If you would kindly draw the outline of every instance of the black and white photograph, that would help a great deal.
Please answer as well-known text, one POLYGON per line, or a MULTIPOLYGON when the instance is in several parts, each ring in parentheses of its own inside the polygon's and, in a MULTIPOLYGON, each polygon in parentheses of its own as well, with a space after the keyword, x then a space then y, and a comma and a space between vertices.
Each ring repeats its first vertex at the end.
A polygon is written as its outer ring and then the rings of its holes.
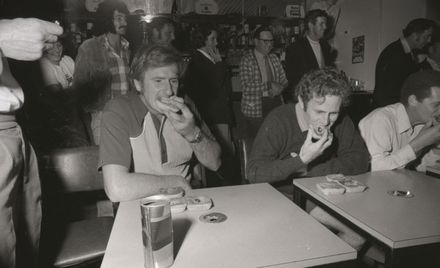
POLYGON ((440 0, 11 0, 0 0, 0 268, 301 268, 439 268, 440 262, 440 0))

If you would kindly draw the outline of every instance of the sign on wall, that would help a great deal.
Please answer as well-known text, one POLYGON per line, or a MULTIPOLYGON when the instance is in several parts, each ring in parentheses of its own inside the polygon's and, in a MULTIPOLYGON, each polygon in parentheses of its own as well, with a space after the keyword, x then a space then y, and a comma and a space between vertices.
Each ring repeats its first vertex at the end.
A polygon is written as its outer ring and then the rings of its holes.
POLYGON ((365 37, 363 34, 362 36, 354 37, 352 40, 352 62, 353 64, 358 63, 363 63, 364 61, 365 41, 365 37))

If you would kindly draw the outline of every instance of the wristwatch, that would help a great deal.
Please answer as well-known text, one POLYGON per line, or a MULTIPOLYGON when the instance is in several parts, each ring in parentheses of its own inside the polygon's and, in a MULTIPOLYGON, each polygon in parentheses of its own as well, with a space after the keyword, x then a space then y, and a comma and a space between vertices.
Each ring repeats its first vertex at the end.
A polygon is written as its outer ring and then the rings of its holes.
POLYGON ((200 143, 203 139, 204 136, 201 130, 202 129, 198 129, 198 130, 193 140, 187 141, 190 143, 195 144, 200 143))

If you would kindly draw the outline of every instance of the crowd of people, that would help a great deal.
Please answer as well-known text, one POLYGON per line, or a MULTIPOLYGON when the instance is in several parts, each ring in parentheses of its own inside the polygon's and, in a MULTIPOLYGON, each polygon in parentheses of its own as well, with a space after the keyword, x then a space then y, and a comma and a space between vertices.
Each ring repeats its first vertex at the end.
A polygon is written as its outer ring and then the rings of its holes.
MULTIPOLYGON (((41 214, 41 188, 35 154, 14 115, 24 104, 24 95, 31 96, 26 101, 23 125, 39 155, 56 148, 99 145, 99 169, 103 174, 106 193, 111 201, 118 202, 141 198, 158 192, 160 188, 181 187, 186 190, 193 188, 192 170, 198 163, 215 173, 221 169, 226 156, 237 155, 234 138, 235 116, 232 107, 231 76, 223 54, 219 50, 219 31, 211 25, 201 25, 192 33, 193 49, 189 63, 185 62, 176 47, 175 21, 161 17, 153 19, 148 29, 148 39, 132 47, 127 37, 129 11, 123 1, 105 0, 97 7, 96 35, 82 43, 74 59, 63 54, 64 30, 57 24, 33 18, 0 20, 0 171, 0 267, 37 267, 41 214), (39 61, 41 88, 33 89, 37 93, 23 93, 25 87, 14 79, 7 58, 19 61, 39 61)), ((349 103, 351 88, 345 74, 335 66, 336 51, 326 42, 327 12, 316 9, 306 13, 304 35, 287 48, 284 64, 273 52, 274 40, 272 29, 264 25, 254 30, 253 37, 254 47, 244 53, 239 66, 242 92, 241 111, 246 131, 242 136, 253 140, 247 168, 249 183, 269 182, 289 198, 293 195, 291 179, 340 173, 351 175, 377 170, 408 168, 423 172, 440 158, 439 144, 440 140, 440 36, 437 24, 429 19, 414 19, 404 28, 402 37, 385 48, 380 55, 376 67, 376 84, 374 90, 375 109, 356 125, 344 109, 349 103)), ((357 250, 364 246, 366 239, 311 203, 307 211, 357 250)))

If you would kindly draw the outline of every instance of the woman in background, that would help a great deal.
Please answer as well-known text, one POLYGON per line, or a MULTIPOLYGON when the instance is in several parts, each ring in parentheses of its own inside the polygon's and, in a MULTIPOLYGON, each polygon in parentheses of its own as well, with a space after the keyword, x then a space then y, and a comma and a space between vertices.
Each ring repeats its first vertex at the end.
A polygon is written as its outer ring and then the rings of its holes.
POLYGON ((226 63, 222 61, 221 56, 217 47, 218 43, 218 32, 213 26, 203 26, 195 31, 192 40, 196 49, 193 53, 185 76, 184 85, 185 91, 194 101, 202 117, 208 125, 222 147, 223 154, 234 154, 234 148, 231 136, 231 126, 233 122, 233 117, 231 99, 232 86, 228 68, 226 63))
POLYGON ((51 48, 44 51, 43 56, 40 60, 40 64, 42 76, 43 86, 40 90, 38 111, 32 116, 36 116, 36 123, 33 128, 39 138, 36 142, 37 151, 46 151, 59 148, 86 146, 90 144, 87 131, 83 122, 83 118, 78 103, 78 98, 76 91, 72 89, 72 84, 75 67, 75 62, 70 56, 64 55, 62 42, 59 39, 51 48))
POLYGON ((72 58, 66 55, 63 55, 63 47, 62 42, 58 40, 53 47, 45 51, 40 61, 43 78, 45 89, 54 93, 64 89, 68 89, 72 84, 74 69, 75 64, 72 58))

